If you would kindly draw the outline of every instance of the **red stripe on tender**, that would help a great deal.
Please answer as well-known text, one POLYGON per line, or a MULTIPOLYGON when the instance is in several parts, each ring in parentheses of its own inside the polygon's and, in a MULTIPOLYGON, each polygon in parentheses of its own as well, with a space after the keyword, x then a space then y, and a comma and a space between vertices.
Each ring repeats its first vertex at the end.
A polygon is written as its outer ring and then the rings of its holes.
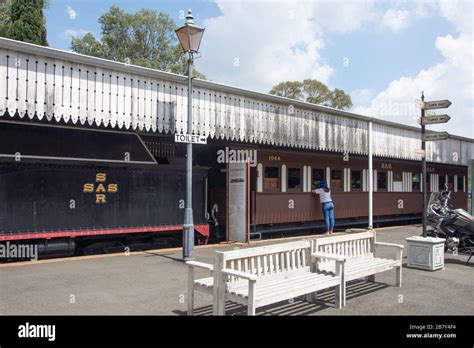
MULTIPOLYGON (((78 237, 83 236, 106 235, 116 234, 139 233, 155 232, 178 231, 183 229, 183 225, 173 225, 171 226, 159 226, 127 228, 108 229, 96 230, 66 231, 52 231, 37 233, 24 233, 18 234, 0 235, 0 241, 24 240, 31 239, 48 239, 64 237, 78 237)), ((209 238, 209 225, 205 224, 195 225, 195 230, 205 237, 209 238)))

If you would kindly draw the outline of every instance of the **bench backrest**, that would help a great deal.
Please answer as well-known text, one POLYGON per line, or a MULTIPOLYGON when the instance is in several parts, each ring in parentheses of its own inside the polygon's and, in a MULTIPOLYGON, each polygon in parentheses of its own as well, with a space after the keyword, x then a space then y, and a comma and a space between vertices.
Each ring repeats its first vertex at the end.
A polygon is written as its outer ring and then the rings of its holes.
MULTIPOLYGON (((317 238, 309 239, 312 252, 325 252, 335 254, 343 255, 349 258, 362 258, 374 255, 374 246, 376 235, 375 231, 367 231, 369 232, 356 233, 347 235, 323 237, 324 238, 317 238)), ((323 259, 322 262, 326 262, 323 259)))
MULTIPOLYGON (((311 259, 310 254, 311 248, 309 240, 263 246, 254 248, 236 249, 228 251, 216 251, 216 265, 217 269, 221 269, 225 268, 239 271, 259 276, 270 276, 292 271, 304 271, 310 268, 311 259)), ((241 280, 230 277, 229 281, 237 280, 241 280)))

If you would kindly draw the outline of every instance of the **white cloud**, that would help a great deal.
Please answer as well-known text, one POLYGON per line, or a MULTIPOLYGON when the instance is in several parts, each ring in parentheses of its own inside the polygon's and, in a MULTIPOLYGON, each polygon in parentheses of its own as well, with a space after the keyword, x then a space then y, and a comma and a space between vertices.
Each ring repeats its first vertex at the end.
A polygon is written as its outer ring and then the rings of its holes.
POLYGON ((61 38, 66 39, 71 39, 76 36, 82 36, 91 31, 83 29, 82 29, 68 29, 66 30, 60 34, 61 38))
POLYGON ((357 0, 355 1, 315 1, 313 5, 314 20, 318 22, 321 26, 324 29, 331 32, 344 33, 354 31, 363 28, 364 24, 374 21, 378 16, 379 11, 374 0, 357 0))
POLYGON ((254 2, 242 0, 238 1, 216 0, 222 15, 199 23, 206 27, 201 49, 203 53, 202 59, 196 60, 197 68, 207 74, 207 78, 228 84, 265 92, 269 91, 273 85, 282 81, 315 78, 329 84, 334 69, 321 57, 325 47, 325 32, 346 32, 360 29, 366 23, 374 18, 373 2, 369 1, 343 2, 311 1, 262 1, 254 2))
MULTIPOLYGON (((439 111, 448 113, 453 117, 447 126, 449 132, 472 137, 473 111, 473 75, 472 2, 447 0, 438 2, 430 1, 411 3, 404 1, 392 1, 382 5, 369 1, 314 1, 282 1, 274 2, 262 0, 255 2, 240 0, 216 0, 222 15, 198 23, 206 27, 201 50, 204 56, 195 62, 199 70, 205 73, 210 80, 263 92, 267 92, 276 83, 288 80, 301 80, 305 78, 316 78, 330 85, 334 70, 324 58, 325 45, 334 38, 330 34, 339 35, 354 31, 373 30, 383 25, 387 30, 397 31, 406 28, 421 19, 439 13, 453 24, 458 32, 438 37, 433 45, 442 55, 443 59, 437 64, 426 67, 414 75, 401 77, 387 84, 386 88, 379 92, 364 88, 351 92, 355 112, 382 118, 397 122, 415 125, 419 112, 414 103, 414 99, 419 98, 422 90, 428 100, 449 99, 454 103, 449 109, 439 111)), ((445 126, 429 126, 434 130, 445 126)))
POLYGON ((353 104, 356 105, 368 105, 372 99, 373 95, 370 89, 360 89, 359 90, 355 90, 350 93, 351 99, 353 104))
POLYGON ((435 111, 439 114, 446 113, 452 117, 448 124, 429 126, 434 130, 447 130, 452 133, 474 138, 474 72, 473 64, 474 58, 473 19, 473 3, 466 1, 440 1, 439 6, 440 13, 456 27, 459 33, 458 35, 448 35, 437 37, 434 45, 444 58, 441 62, 433 66, 423 69, 414 76, 402 77, 389 83, 386 89, 378 93, 369 104, 356 106, 352 111, 359 113, 391 120, 397 122, 416 125, 416 120, 420 112, 415 106, 414 100, 420 97, 421 91, 424 91, 427 100, 449 99, 453 104, 447 109, 435 111))
POLYGON ((408 11, 404 9, 388 9, 385 13, 380 23, 380 28, 387 28, 395 32, 400 30, 408 26, 410 21, 410 15, 408 11))
POLYGON ((74 20, 76 18, 77 14, 77 13, 72 7, 68 5, 67 7, 67 11, 69 18, 69 19, 74 20))

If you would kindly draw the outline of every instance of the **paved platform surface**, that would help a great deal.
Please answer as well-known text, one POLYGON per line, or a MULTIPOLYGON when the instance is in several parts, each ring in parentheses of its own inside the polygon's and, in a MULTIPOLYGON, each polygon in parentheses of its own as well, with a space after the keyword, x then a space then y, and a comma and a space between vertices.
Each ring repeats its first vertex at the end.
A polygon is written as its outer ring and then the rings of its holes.
MULTIPOLYGON (((36 261, 31 263, 0 265, 0 314, 6 315, 186 315, 186 288, 187 272, 185 264, 180 260, 182 250, 174 249, 124 254, 102 255, 55 260, 36 261)), ((347 306, 341 310, 334 309, 334 292, 329 290, 321 294, 317 301, 311 302, 295 299, 291 304, 287 301, 259 309, 256 315, 474 315, 474 259, 466 266, 467 255, 454 255, 446 253, 445 269, 433 272, 403 268, 403 288, 395 287, 395 270, 378 274, 375 283, 356 281, 347 286, 347 306)), ((405 238, 420 234, 420 228, 412 225, 378 230, 378 241, 405 244, 405 238)), ((197 247, 195 260, 212 263, 213 251, 248 247, 234 244, 197 247)), ((211 315, 212 297, 196 292, 196 315, 211 315)), ((246 314, 246 308, 239 305, 228 303, 227 314, 237 315, 246 314)), ((286 239, 252 243, 253 246, 289 241, 286 239)), ((197 271, 197 276, 206 276, 206 271, 197 271)))

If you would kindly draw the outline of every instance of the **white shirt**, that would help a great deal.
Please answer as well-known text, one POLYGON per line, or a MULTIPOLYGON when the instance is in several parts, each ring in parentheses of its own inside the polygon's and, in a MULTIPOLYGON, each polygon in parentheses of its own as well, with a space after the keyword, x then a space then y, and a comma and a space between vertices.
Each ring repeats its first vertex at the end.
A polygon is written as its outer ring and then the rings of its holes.
POLYGON ((320 203, 332 202, 331 196, 331 192, 330 191, 326 192, 324 189, 321 188, 313 190, 314 193, 318 194, 320 199, 320 203))

